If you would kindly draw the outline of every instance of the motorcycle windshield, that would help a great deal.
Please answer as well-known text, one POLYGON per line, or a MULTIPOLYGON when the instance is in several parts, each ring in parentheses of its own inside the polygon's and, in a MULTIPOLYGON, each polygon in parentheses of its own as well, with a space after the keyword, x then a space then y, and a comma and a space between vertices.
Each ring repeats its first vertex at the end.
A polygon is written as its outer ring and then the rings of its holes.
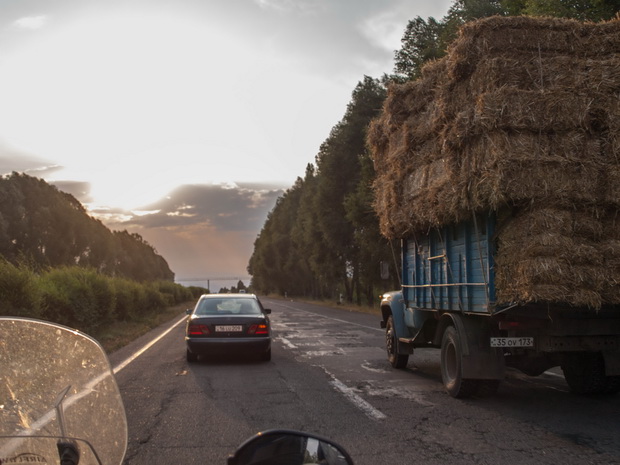
POLYGON ((95 340, 83 334, 65 327, 46 322, 28 319, 0 317, 0 464, 29 462, 54 464, 60 463, 59 450, 65 451, 67 443, 78 452, 80 465, 121 465, 127 445, 127 427, 123 403, 111 367, 103 349, 95 340))

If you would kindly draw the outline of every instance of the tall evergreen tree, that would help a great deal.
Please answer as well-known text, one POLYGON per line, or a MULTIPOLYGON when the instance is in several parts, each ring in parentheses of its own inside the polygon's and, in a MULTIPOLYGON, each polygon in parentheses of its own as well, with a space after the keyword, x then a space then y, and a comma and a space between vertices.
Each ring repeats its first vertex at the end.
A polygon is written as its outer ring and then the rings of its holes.
POLYGON ((359 249, 354 240, 355 227, 347 220, 345 205, 346 196, 355 190, 361 178, 360 158, 366 151, 365 141, 367 128, 371 120, 378 115, 385 97, 385 89, 378 81, 366 76, 356 87, 352 94, 352 100, 349 104, 343 118, 333 129, 329 137, 322 145, 316 160, 319 175, 317 190, 318 203, 324 207, 318 219, 320 230, 331 255, 332 272, 339 285, 335 291, 344 293, 349 301, 353 300, 354 285, 359 281, 359 249))

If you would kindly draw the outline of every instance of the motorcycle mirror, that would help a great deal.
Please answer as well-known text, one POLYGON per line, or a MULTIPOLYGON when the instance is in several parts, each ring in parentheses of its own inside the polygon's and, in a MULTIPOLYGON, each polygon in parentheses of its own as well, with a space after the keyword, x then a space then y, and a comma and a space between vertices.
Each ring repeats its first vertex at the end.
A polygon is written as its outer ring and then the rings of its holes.
POLYGON ((235 453, 228 458, 228 465, 309 465, 313 464, 330 465, 354 465, 350 456, 343 447, 331 440, 312 434, 291 430, 269 430, 257 434, 246 441, 240 446, 235 453))

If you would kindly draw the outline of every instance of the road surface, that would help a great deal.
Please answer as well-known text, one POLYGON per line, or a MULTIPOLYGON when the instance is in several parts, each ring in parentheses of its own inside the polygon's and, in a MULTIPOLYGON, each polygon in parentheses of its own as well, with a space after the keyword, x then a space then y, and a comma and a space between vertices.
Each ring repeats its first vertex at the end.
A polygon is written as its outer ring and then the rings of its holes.
POLYGON ((438 349, 417 350, 404 371, 390 368, 384 349, 384 334, 378 316, 284 300, 263 299, 264 306, 272 309, 273 355, 270 362, 241 358, 202 361, 193 365, 186 362, 182 323, 165 325, 110 356, 113 366, 117 368, 117 378, 128 416, 129 444, 125 464, 225 464, 226 458, 241 442, 258 431, 275 428, 297 429, 328 436, 346 447, 357 465, 408 464, 620 464, 620 397, 581 397, 570 394, 560 371, 554 370, 534 379, 512 370, 492 398, 453 399, 444 392, 441 382, 438 349), (137 356, 138 350, 168 329, 164 336, 137 356))

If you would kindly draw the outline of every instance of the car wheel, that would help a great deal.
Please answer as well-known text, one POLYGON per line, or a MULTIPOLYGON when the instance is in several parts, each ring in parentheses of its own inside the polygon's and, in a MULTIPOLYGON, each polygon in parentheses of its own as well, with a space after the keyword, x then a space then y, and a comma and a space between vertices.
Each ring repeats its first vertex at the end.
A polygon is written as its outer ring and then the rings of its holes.
POLYGON ((449 326, 445 331, 442 338, 441 351, 441 371, 444 387, 451 396, 457 398, 464 398, 469 397, 477 391, 479 386, 478 380, 468 379, 463 379, 461 366, 462 360, 461 342, 457 331, 453 326, 449 326))
POLYGON ((394 327, 393 321, 393 317, 389 315, 386 326, 386 347, 389 361, 392 367, 399 369, 405 368, 407 366, 409 355, 407 354, 398 354, 398 341, 394 327))
POLYGON ((198 360, 198 355, 193 353, 188 350, 190 349, 186 349, 186 356, 187 362, 192 363, 197 362, 198 360))
POLYGON ((263 361, 270 361, 271 359, 271 348, 269 348, 266 352, 262 354, 262 357, 261 357, 263 361))

